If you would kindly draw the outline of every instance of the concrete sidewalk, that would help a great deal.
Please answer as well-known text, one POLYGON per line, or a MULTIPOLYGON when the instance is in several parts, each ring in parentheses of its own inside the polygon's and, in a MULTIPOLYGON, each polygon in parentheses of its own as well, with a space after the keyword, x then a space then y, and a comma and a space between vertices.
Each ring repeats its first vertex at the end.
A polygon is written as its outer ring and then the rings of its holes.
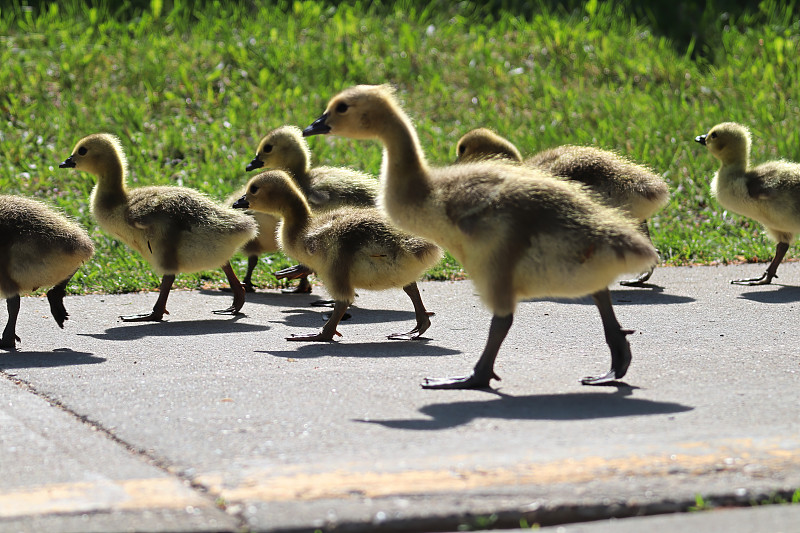
MULTIPOLYGON (((45 298, 23 298, 18 331, 22 341, 17 352, 0 352, 0 531, 301 531, 319 529, 347 531, 455 531, 461 526, 519 527, 520 523, 548 525, 687 510, 701 496, 706 504, 745 504, 791 498, 800 485, 800 357, 796 324, 800 315, 800 263, 782 264, 777 285, 740 288, 728 280, 762 273, 764 265, 656 269, 650 288, 612 287, 615 309, 622 326, 637 330, 630 338, 634 361, 622 385, 592 388, 580 386, 579 377, 604 373, 610 364, 598 313, 589 300, 524 302, 498 358, 496 370, 502 379, 493 391, 433 391, 420 389, 422 378, 465 374, 472 368, 485 342, 490 318, 467 282, 427 282, 420 285, 425 305, 437 314, 423 340, 390 342, 384 335, 413 328, 412 304, 402 291, 361 292, 350 320, 339 325, 343 337, 334 343, 290 343, 284 337, 322 327, 321 310, 308 304, 327 295, 321 287, 311 295, 283 295, 271 290, 249 295, 241 317, 216 316, 210 311, 228 306, 230 295, 209 291, 178 291, 169 296, 170 315, 163 323, 122 323, 116 316, 151 309, 155 293, 67 297, 70 318, 62 332, 51 319, 45 298)), ((702 530, 729 523, 727 511, 573 524, 565 531, 631 531, 672 520, 703 521, 702 530)), ((800 531, 797 506, 773 506, 742 512, 730 523, 749 524, 747 516, 768 527, 740 531, 800 531)), ((695 528, 677 521, 658 531, 695 528)))

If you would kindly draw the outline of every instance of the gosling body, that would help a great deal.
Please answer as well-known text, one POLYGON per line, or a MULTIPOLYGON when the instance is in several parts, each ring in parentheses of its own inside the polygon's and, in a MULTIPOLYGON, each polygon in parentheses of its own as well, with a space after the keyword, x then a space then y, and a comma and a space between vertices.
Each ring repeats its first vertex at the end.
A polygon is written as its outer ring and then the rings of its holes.
MULTIPOLYGON (((611 151, 585 146, 564 145, 552 148, 525 159, 510 141, 488 129, 480 128, 466 133, 457 143, 458 163, 496 158, 543 170, 559 177, 583 183, 606 205, 620 209, 629 216, 639 221, 641 231, 650 238, 647 220, 668 202, 669 193, 667 183, 649 168, 631 161, 611 151)), ((633 279, 620 281, 624 285, 641 285, 652 276, 652 268, 633 279)))
POLYGON ((60 166, 64 168, 74 168, 94 174, 99 179, 91 194, 91 211, 101 228, 141 254, 162 278, 159 297, 152 312, 122 317, 125 321, 160 321, 166 313, 166 301, 176 274, 222 267, 234 292, 234 302, 229 308, 214 312, 220 314, 236 314, 244 303, 244 290, 232 270, 229 261, 234 252, 256 236, 257 228, 253 219, 242 213, 216 203, 200 192, 185 187, 153 186, 130 189, 126 186, 127 161, 119 140, 114 136, 102 133, 88 136, 78 141, 72 153, 60 166))
POLYGON ((732 280, 731 283, 745 285, 759 285, 770 284, 790 245, 800 233, 800 164, 782 160, 767 162, 751 168, 750 163, 751 135, 746 127, 737 123, 727 122, 716 125, 706 134, 697 136, 695 140, 708 148, 709 153, 721 162, 711 184, 711 191, 724 208, 757 221, 764 226, 768 236, 777 242, 776 253, 767 269, 760 277, 732 280))
POLYGON ((235 206, 272 214, 282 219, 278 233, 281 247, 287 254, 315 271, 335 301, 333 314, 319 334, 291 336, 288 340, 330 341, 337 332, 336 328, 347 308, 354 301, 356 289, 380 290, 403 288, 414 304, 417 322, 416 327, 407 333, 393 334, 388 338, 397 339, 416 338, 427 330, 430 325, 429 314, 422 303, 416 283, 420 276, 441 258, 441 251, 434 244, 395 228, 377 208, 346 207, 314 214, 301 190, 284 171, 265 171, 250 180, 245 194, 235 206))
POLYGON ((67 284, 79 267, 92 256, 94 249, 91 239, 83 228, 40 201, 9 195, 0 195, 0 296, 6 300, 9 317, 0 340, 0 348, 13 349, 19 339, 15 329, 20 306, 20 295, 44 287, 52 287, 47 294, 52 316, 61 329, 68 315, 63 303, 67 284))
POLYGON ((626 217, 593 201, 580 185, 555 179, 538 170, 491 161, 437 168, 428 167, 413 126, 388 86, 357 86, 341 92, 330 101, 324 114, 303 132, 307 135, 326 133, 360 139, 378 139, 385 145, 380 203, 392 221, 403 229, 432 241, 450 251, 467 269, 481 298, 494 315, 484 351, 470 376, 425 380, 424 388, 486 388, 497 377, 493 369, 497 353, 512 323, 516 303, 525 298, 551 296, 572 297, 592 294, 600 312, 612 357, 612 368, 606 375, 582 380, 586 384, 598 384, 624 377, 631 359, 627 338, 614 315, 607 287, 618 274, 650 267, 658 260, 654 248, 626 217))

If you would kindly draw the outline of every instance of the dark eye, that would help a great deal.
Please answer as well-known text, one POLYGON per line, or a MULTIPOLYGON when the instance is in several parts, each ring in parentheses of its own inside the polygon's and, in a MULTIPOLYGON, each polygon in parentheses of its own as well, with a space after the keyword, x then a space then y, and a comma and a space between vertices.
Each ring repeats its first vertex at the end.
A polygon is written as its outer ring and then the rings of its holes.
POLYGON ((259 188, 259 187, 255 185, 251 185, 249 190, 250 194, 256 194, 259 188))
POLYGON ((338 113, 342 114, 347 112, 349 106, 346 103, 342 102, 336 106, 335 111, 338 113))
POLYGON ((81 157, 82 156, 86 155, 87 151, 88 151, 86 147, 82 146, 78 149, 78 153, 81 157))
POLYGON ((269 153, 272 151, 273 147, 271 144, 268 144, 264 146, 262 150, 265 153, 269 153))
POLYGON ((713 139, 717 137, 717 133, 716 132, 712 132, 709 137, 713 139))
POLYGON ((463 155, 464 154, 466 150, 466 146, 462 145, 458 147, 459 154, 463 155))

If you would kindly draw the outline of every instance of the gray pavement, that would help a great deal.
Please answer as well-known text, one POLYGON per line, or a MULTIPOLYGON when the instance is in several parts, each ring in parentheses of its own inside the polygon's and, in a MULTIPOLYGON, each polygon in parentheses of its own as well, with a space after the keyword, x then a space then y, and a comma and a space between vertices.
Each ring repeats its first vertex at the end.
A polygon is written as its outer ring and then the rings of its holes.
POLYGON ((214 291, 177 291, 170 295, 168 319, 161 323, 122 323, 116 316, 151 309, 155 293, 67 297, 70 320, 59 331, 43 298, 23 298, 18 333, 22 340, 17 352, 0 352, 0 531, 275 531, 324 529, 346 531, 452 531, 466 527, 560 524, 564 531, 634 531, 638 527, 716 531, 800 531, 799 506, 772 506, 749 510, 731 510, 637 518, 624 517, 684 511, 701 496, 708 506, 731 506, 790 498, 800 486, 800 357, 796 324, 800 315, 800 263, 785 263, 776 284, 760 287, 730 286, 728 279, 762 273, 764 265, 656 269, 650 288, 612 287, 614 306, 623 327, 632 328, 633 362, 623 385, 591 388, 580 385, 580 377, 605 373, 610 362, 598 314, 589 300, 523 302, 495 367, 502 379, 493 391, 436 391, 420 389, 422 378, 464 374, 472 368, 485 342, 490 317, 467 282, 427 282, 420 285, 424 302, 436 315, 423 340, 389 342, 384 335, 413 328, 412 305, 402 291, 362 292, 336 343, 290 343, 284 337, 322 327, 321 311, 307 304, 326 295, 321 286, 311 295, 283 295, 271 290, 249 295, 241 317, 214 316, 210 310, 226 307, 230 296, 214 291), (743 527, 752 519, 753 529, 719 529, 729 522, 743 527))

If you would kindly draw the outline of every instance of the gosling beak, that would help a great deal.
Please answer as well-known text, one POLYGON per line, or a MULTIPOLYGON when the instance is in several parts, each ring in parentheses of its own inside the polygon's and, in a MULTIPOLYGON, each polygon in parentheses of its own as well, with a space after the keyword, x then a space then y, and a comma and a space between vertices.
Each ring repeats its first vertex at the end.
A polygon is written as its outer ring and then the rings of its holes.
POLYGON ((70 156, 65 160, 61 163, 59 164, 59 168, 75 168, 76 164, 72 156, 70 156))
POLYGON ((256 157, 247 165, 246 170, 248 172, 262 167, 264 166, 264 162, 256 157))
POLYGON ((248 209, 249 207, 249 203, 246 197, 246 195, 244 195, 236 201, 232 206, 233 208, 240 209, 248 209))
POLYGON ((707 135, 705 134, 701 135, 700 135, 695 138, 695 141, 703 145, 706 145, 706 139, 707 135))
POLYGON ((328 116, 326 112, 311 124, 311 125, 304 129, 302 133, 303 137, 306 137, 314 135, 330 133, 331 129, 326 123, 328 116))

